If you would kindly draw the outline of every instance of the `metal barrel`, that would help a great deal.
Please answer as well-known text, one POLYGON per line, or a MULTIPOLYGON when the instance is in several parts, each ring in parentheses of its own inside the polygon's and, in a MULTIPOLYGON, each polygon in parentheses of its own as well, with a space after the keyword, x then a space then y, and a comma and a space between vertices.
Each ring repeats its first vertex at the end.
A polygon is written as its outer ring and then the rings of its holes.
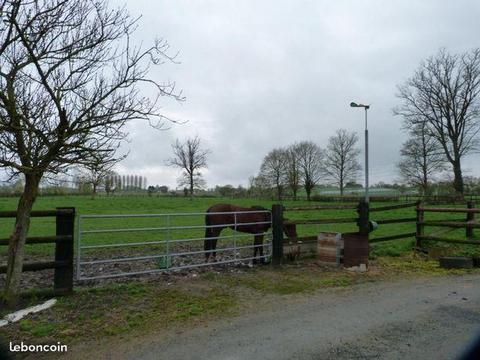
POLYGON ((345 268, 346 267, 358 266, 362 264, 368 265, 369 251, 369 244, 367 236, 360 235, 357 233, 343 233, 344 249, 344 256, 343 260, 345 268))
POLYGON ((319 233, 317 240, 317 258, 319 262, 331 265, 338 265, 340 261, 339 262, 339 257, 340 253, 338 250, 341 244, 341 234, 335 233, 319 233))

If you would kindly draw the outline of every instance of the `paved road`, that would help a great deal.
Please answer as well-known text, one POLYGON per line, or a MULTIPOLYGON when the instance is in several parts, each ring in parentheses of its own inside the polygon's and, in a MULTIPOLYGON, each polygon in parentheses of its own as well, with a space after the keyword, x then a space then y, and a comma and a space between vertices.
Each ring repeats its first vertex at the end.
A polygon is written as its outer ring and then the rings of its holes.
POLYGON ((300 299, 279 299, 278 308, 210 324, 204 327, 192 329, 179 334, 134 345, 128 352, 121 355, 128 359, 207 359, 211 360, 272 359, 452 359, 465 347, 468 342, 480 329, 480 275, 468 275, 385 283, 364 284, 347 289, 330 290, 300 299))

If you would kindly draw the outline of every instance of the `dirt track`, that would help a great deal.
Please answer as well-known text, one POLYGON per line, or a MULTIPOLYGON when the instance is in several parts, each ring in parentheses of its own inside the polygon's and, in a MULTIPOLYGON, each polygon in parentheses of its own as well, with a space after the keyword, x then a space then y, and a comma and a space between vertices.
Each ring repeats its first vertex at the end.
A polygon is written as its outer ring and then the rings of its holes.
MULTIPOLYGON (((239 317, 210 323, 200 327, 170 334, 154 335, 141 339, 135 339, 107 349, 95 349, 95 358, 117 359, 276 359, 452 359, 467 346, 469 340, 480 331, 480 275, 465 275, 403 281, 399 282, 363 284, 346 289, 330 289, 308 296, 279 298, 275 305, 260 309, 239 317)), ((83 352, 82 358, 88 355, 83 352)))

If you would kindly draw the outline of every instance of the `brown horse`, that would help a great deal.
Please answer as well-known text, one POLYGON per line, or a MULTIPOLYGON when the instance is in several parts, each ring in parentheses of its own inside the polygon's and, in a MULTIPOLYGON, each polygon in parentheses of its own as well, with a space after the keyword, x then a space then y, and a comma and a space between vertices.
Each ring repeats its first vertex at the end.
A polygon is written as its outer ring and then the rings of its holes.
MULTIPOLYGON (((206 229, 205 234, 204 246, 206 261, 208 263, 211 253, 214 263, 216 260, 216 248, 218 237, 223 229, 228 228, 241 232, 254 234, 254 246, 253 263, 256 263, 257 253, 259 254, 260 261, 264 264, 263 251, 263 242, 264 234, 271 226, 271 214, 268 209, 258 206, 253 206, 249 208, 228 204, 217 204, 210 207, 205 218, 206 229)), ((296 238, 297 236, 295 224, 288 223, 284 223, 283 230, 287 237, 292 238, 296 238)))

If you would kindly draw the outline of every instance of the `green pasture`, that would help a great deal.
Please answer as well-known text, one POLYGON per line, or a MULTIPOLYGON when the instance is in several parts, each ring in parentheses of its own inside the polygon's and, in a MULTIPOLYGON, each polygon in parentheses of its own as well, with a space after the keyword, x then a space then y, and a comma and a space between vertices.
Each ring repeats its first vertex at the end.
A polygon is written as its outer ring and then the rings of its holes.
MULTIPOLYGON (((82 245, 89 245, 159 241, 166 242, 159 245, 139 248, 134 246, 127 248, 133 252, 139 251, 143 254, 154 253, 165 248, 167 239, 204 238, 204 215, 164 216, 168 214, 189 213, 203 213, 212 205, 218 203, 232 203, 242 206, 260 205, 269 208, 276 202, 267 200, 207 198, 198 198, 191 200, 186 198, 172 197, 102 197, 92 199, 88 196, 53 196, 51 197, 39 197, 34 207, 37 210, 53 209, 57 207, 75 207, 78 214, 84 215, 103 214, 162 214, 162 216, 146 218, 115 218, 83 219, 81 226, 82 230, 115 229, 153 228, 173 226, 198 226, 198 228, 166 231, 162 230, 83 234, 82 245)), ((298 211, 285 213, 286 217, 293 220, 302 219, 351 218, 356 217, 356 211, 352 209, 342 210, 298 211)), ((396 240, 373 244, 372 256, 399 255, 410 250, 413 244, 413 238, 401 240, 396 240)), ((357 231, 357 227, 354 223, 346 224, 312 225, 298 225, 299 236, 315 235, 322 231, 343 232, 357 231)), ((53 235, 55 231, 55 218, 32 218, 29 236, 53 235)), ((405 223, 403 224, 380 225, 378 229, 371 234, 371 238, 415 231, 415 223, 405 223)), ((371 220, 415 217, 415 208, 403 209, 371 213, 371 220)), ((452 230, 446 228, 426 228, 426 233, 460 239, 465 238, 465 229, 452 230)), ((29 245, 27 250, 28 254, 43 255, 53 254, 53 245, 29 245)), ((464 219, 465 214, 426 213, 426 220, 464 219)), ((12 230, 13 219, 0 218, 0 238, 7 238, 12 230)), ((15 210, 17 198, 0 198, 0 210, 15 210)), ((456 252, 477 252, 476 247, 465 245, 447 246, 456 252)), ((313 205, 318 203, 303 201, 284 201, 285 206, 313 205)), ((222 240, 225 246, 234 241, 234 231, 226 230, 221 235, 231 235, 232 239, 222 240)), ((238 233, 237 244, 252 243, 251 236, 242 237, 238 233)), ((382 201, 381 203, 371 203, 371 208, 390 205, 382 201)), ((100 254, 105 251, 113 252, 117 249, 109 249, 95 250, 95 254, 100 254)), ((6 248, 4 246, 0 253, 5 253, 6 248)), ((332 205, 341 205, 338 203, 325 203, 332 205)), ((200 240, 197 246, 202 246, 200 240)), ((88 253, 94 250, 84 250, 88 253)))

